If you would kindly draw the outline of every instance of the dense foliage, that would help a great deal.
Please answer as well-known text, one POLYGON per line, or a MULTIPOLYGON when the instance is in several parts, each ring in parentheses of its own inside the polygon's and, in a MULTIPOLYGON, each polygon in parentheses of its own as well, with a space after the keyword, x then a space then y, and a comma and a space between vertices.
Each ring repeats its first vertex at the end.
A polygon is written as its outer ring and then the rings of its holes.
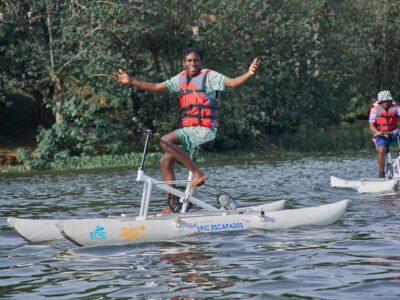
POLYGON ((53 118, 42 123, 37 136, 38 146, 33 166, 42 167, 56 158, 84 155, 126 153, 132 150, 135 134, 130 120, 133 115, 139 116, 144 124, 154 129, 156 139, 176 126, 176 95, 156 95, 117 85, 110 75, 121 68, 141 80, 160 83, 181 71, 181 51, 187 46, 198 46, 205 51, 204 65, 233 78, 246 72, 252 59, 258 56, 263 63, 258 73, 244 86, 224 92, 221 113, 223 122, 219 131, 216 145, 217 149, 236 149, 245 146, 261 149, 270 147, 270 137, 298 132, 306 133, 340 123, 366 117, 372 100, 380 89, 390 89, 396 98, 399 85, 400 41, 396 38, 400 20, 400 7, 396 0, 348 1, 308 0, 229 0, 186 1, 130 0, 103 1, 89 0, 1 0, 0 5, 0 105, 5 112, 19 94, 51 111, 53 118))

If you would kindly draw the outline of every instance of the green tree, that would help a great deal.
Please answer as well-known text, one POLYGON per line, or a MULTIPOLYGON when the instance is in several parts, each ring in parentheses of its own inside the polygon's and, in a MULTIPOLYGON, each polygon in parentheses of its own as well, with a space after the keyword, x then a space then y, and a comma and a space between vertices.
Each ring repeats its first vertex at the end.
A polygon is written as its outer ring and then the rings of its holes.
POLYGON ((239 89, 225 92, 222 99, 221 118, 223 122, 218 135, 217 149, 230 149, 245 146, 269 147, 269 137, 289 132, 321 130, 333 124, 366 116, 372 98, 380 88, 391 89, 395 96, 399 83, 399 42, 396 38, 400 9, 395 0, 353 1, 303 0, 268 1, 256 0, 158 1, 154 0, 82 1, 64 0, 0 1, 0 86, 3 95, 21 93, 46 104, 54 112, 55 123, 48 128, 42 128, 39 135, 38 159, 47 162, 59 157, 132 151, 128 141, 132 132, 129 128, 132 115, 138 115, 146 125, 154 129, 156 141, 164 133, 175 128, 177 112, 176 96, 156 95, 116 85, 110 74, 121 68, 141 80, 160 82, 182 71, 180 52, 188 45, 197 46, 206 51, 204 65, 229 76, 235 76, 246 71, 254 56, 259 57, 263 64, 256 76, 239 89))

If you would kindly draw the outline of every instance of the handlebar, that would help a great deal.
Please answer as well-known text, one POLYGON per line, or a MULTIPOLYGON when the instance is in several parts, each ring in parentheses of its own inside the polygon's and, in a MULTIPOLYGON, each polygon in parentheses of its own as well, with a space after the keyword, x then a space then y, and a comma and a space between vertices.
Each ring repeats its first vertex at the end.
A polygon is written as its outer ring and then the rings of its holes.
POLYGON ((391 131, 382 131, 382 135, 399 135, 400 133, 400 128, 396 128, 395 130, 391 131))
POLYGON ((136 131, 141 134, 145 133, 148 134, 152 134, 152 130, 145 127, 144 126, 139 120, 137 117, 132 117, 132 120, 134 124, 136 131))
POLYGON ((137 117, 133 117, 132 120, 135 126, 138 133, 141 134, 146 134, 146 138, 142 155, 141 163, 140 164, 139 169, 143 171, 144 169, 145 162, 148 146, 150 139, 151 134, 152 136, 152 130, 144 127, 142 123, 139 121, 137 117))

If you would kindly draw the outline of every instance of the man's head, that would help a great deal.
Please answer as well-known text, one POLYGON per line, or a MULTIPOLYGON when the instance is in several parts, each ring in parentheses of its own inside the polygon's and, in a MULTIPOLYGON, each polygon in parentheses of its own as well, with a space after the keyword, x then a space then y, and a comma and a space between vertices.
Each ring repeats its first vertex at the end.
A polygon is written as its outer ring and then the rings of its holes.
POLYGON ((386 108, 390 106, 392 104, 393 100, 393 99, 391 95, 390 91, 386 90, 382 90, 384 91, 380 91, 378 94, 376 103, 377 103, 385 107, 386 108))
POLYGON ((201 68, 203 57, 202 51, 197 48, 193 47, 189 48, 187 48, 183 51, 183 55, 182 63, 190 78, 191 77, 196 76, 201 68))

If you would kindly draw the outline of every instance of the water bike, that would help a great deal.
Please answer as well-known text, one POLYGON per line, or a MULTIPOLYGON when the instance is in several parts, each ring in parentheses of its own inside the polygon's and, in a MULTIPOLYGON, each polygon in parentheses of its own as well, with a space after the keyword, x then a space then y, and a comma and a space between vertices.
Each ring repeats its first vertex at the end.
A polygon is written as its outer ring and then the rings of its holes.
POLYGON ((330 182, 332 187, 345 188, 349 188, 357 190, 360 193, 382 193, 395 191, 399 188, 400 172, 400 139, 399 137, 400 129, 396 129, 392 131, 384 132, 385 135, 396 135, 397 139, 397 149, 395 158, 392 158, 391 152, 388 150, 386 154, 385 161, 385 178, 365 178, 358 180, 350 180, 342 179, 331 175, 330 182))
POLYGON ((349 204, 349 200, 344 200, 320 206, 295 209, 284 209, 285 200, 248 207, 237 207, 236 202, 229 194, 223 193, 218 196, 219 208, 211 205, 193 196, 197 189, 192 191, 190 184, 193 175, 189 172, 188 179, 184 181, 186 185, 185 190, 181 190, 175 186, 179 181, 169 182, 157 180, 145 174, 144 169, 146 155, 149 141, 153 131, 146 129, 140 129, 146 136, 141 162, 138 171, 136 181, 143 184, 143 189, 139 213, 136 217, 118 216, 111 216, 107 218, 46 220, 40 219, 24 219, 13 217, 8 218, 8 222, 22 237, 31 242, 43 242, 65 238, 80 246, 115 245, 173 240, 194 234, 208 234, 255 229, 285 229, 299 226, 320 225, 327 225, 338 221, 344 214, 349 204), (177 213, 163 215, 149 213, 153 188, 157 188, 175 196, 179 203, 173 207, 177 213), (201 209, 189 211, 192 205, 201 209))

